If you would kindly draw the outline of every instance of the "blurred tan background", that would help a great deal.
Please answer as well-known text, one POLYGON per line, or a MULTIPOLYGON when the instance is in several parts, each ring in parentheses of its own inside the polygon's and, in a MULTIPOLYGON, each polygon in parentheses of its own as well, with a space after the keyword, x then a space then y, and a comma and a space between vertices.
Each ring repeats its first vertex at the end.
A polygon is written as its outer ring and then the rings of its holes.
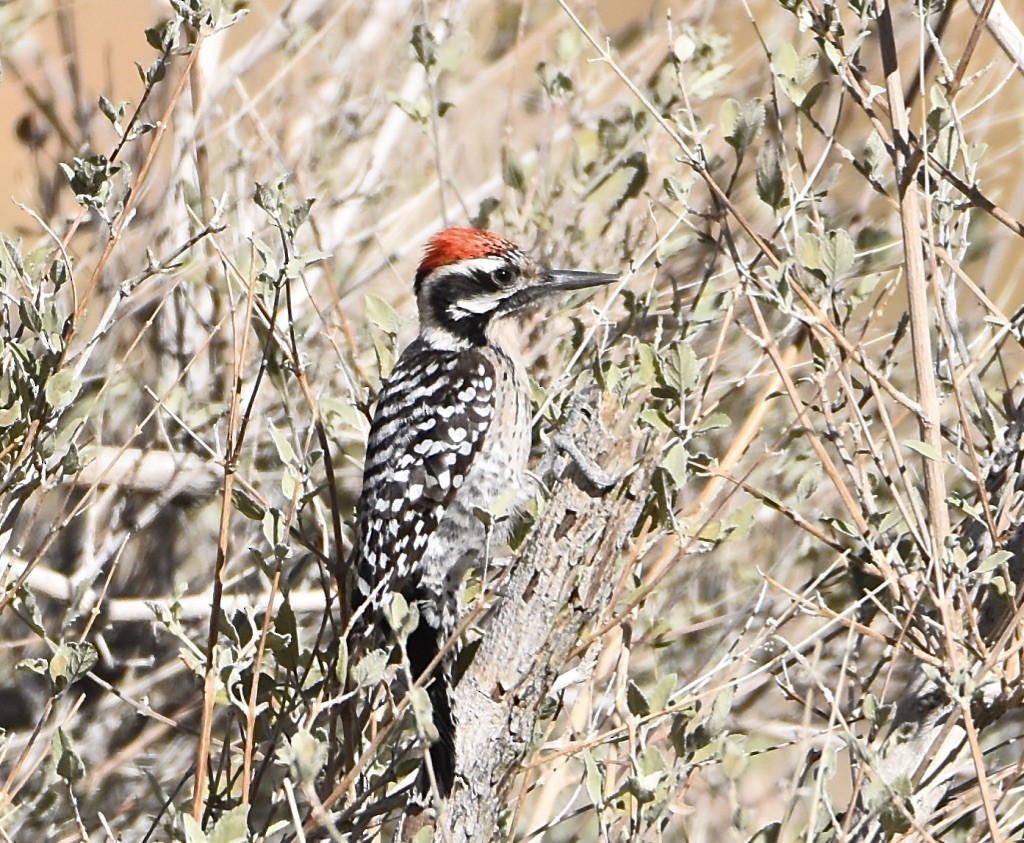
MULTIPOLYGON (((21 38, 8 30, 5 41, 16 44, 0 75, 0 155, 6 166, 0 168, 0 230, 12 232, 39 231, 15 202, 33 205, 33 170, 55 171, 57 160, 46 160, 48 145, 37 121, 23 119, 31 110, 30 91, 72 86, 72 79, 43 78, 58 66, 53 57, 66 55, 66 44, 78 50, 83 73, 79 85, 83 102, 92 107, 101 93, 113 101, 135 102, 141 89, 134 62, 149 63, 154 53, 141 37, 142 31, 167 15, 168 5, 160 0, 70 0, 59 8, 67 9, 71 32, 62 33, 60 14, 44 9, 42 19, 21 38), (33 139, 39 143, 37 152, 31 148, 33 139)), ((597 0, 572 6, 596 14, 613 42, 625 41, 668 22, 698 22, 728 34, 732 42, 733 80, 742 78, 745 64, 752 74, 761 61, 756 39, 762 36, 769 45, 775 44, 791 24, 791 15, 772 2, 672 3, 661 0, 597 0), (751 13, 761 27, 757 36, 751 23, 751 13)), ((1005 83, 1016 96, 1000 96, 987 106, 982 97, 971 110, 988 124, 984 137, 989 149, 978 177, 985 192, 1015 219, 1024 219, 1024 194, 1019 181, 1024 168, 1024 77, 1005 78, 1006 59, 987 32, 983 33, 967 77, 978 76, 989 89, 1005 83), (1020 107, 1007 112, 1005 104, 1014 100, 1020 107)), ((1020 238, 1001 238, 992 250, 984 250, 984 264, 980 266, 969 258, 965 267, 992 293, 997 303, 1006 310, 1016 310, 1024 301, 1016 280, 1024 253, 1020 238)), ((230 55, 234 45, 246 44, 260 27, 270 24, 283 5, 279 0, 253 0, 248 17, 225 34, 224 51, 230 55)), ((955 8, 943 40, 955 51, 966 41, 977 18, 965 2, 955 8)), ((1004 6, 1013 20, 1024 23, 1024 0, 1006 0, 1004 6)), ((876 51, 873 45, 863 58, 870 67, 876 51)), ((916 125, 921 117, 911 113, 911 124, 916 125)), ((0 8, 0 29, 7 25, 0 8)), ((718 115, 708 114, 706 119, 713 123, 718 115)), ((111 129, 109 145, 117 141, 111 129)), ((401 47, 408 47, 402 32, 401 47)))
MULTIPOLYGON (((154 0, 70 0, 65 5, 73 11, 73 37, 80 55, 83 74, 81 89, 86 103, 94 104, 101 94, 113 101, 123 100, 134 101, 141 88, 134 64, 152 61, 153 51, 141 38, 142 31, 166 15, 167 3, 154 0)), ((26 132, 38 131, 38 127, 23 120, 32 104, 25 88, 38 88, 41 76, 52 63, 39 60, 44 56, 49 59, 64 52, 59 19, 51 15, 49 20, 34 29, 16 50, 17 67, 5 66, 0 79, 0 157, 5 163, 0 170, 0 230, 17 229, 26 222, 25 214, 13 202, 30 203, 32 169, 35 155, 26 142, 26 132)), ((600 0, 594 4, 602 21, 611 32, 624 32, 642 23, 651 13, 656 0, 600 0)), ((227 34, 230 43, 244 43, 252 37, 252 30, 265 24, 282 4, 279 0, 254 0, 247 18, 227 34)), ((49 161, 48 166, 57 167, 57 161, 49 161)))

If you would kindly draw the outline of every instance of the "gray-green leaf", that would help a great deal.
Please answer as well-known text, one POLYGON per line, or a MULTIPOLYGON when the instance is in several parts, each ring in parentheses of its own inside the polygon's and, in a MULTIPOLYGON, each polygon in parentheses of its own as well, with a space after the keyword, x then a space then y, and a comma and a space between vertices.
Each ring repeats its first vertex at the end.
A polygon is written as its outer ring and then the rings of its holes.
POLYGON ((779 147, 777 141, 767 141, 758 154, 756 172, 756 187, 758 195, 763 201, 775 210, 782 208, 786 199, 786 192, 779 147))

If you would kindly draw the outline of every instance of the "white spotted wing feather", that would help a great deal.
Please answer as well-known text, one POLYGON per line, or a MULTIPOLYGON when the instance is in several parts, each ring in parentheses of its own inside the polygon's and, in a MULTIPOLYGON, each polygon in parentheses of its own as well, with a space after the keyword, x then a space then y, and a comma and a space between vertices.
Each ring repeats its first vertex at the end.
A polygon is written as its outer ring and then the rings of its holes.
POLYGON ((494 370, 486 354, 477 351, 440 353, 432 349, 426 354, 416 341, 405 352, 380 393, 367 445, 362 495, 358 516, 359 589, 364 598, 370 596, 376 601, 387 591, 403 591, 417 584, 408 582, 411 574, 419 570, 424 553, 471 468, 494 417, 494 370))

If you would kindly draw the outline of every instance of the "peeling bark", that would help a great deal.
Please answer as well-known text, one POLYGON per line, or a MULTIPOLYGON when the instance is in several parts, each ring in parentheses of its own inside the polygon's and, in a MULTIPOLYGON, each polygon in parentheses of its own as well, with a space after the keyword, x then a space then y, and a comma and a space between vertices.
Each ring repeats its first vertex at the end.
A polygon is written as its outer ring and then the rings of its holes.
MULTIPOLYGON (((539 710, 554 680, 567 669, 570 655, 584 629, 606 608, 614 586, 617 561, 640 516, 656 462, 656 449, 648 448, 627 481, 606 495, 595 494, 575 469, 566 470, 505 583, 484 631, 482 643, 455 692, 457 775, 455 788, 437 827, 435 840, 459 842, 492 840, 513 782, 531 748, 539 710)), ((593 424, 583 439, 584 453, 607 451, 606 468, 621 475, 635 465, 636 437, 616 441, 593 424)))

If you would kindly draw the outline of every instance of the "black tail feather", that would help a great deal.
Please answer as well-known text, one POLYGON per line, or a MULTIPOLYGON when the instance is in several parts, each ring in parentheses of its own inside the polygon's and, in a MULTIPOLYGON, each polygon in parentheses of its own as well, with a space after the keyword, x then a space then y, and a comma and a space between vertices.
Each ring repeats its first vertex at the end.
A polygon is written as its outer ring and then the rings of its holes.
MULTIPOLYGON (((451 683, 446 665, 449 659, 445 658, 433 670, 425 687, 432 705, 434 725, 440 738, 429 747, 430 762, 440 797, 447 798, 452 791, 455 774, 455 729, 450 692, 451 683)), ((447 637, 421 617, 418 626, 409 636, 405 644, 413 679, 419 678, 438 654, 447 637)), ((424 768, 417 781, 417 786, 424 797, 430 792, 430 778, 424 768)))

